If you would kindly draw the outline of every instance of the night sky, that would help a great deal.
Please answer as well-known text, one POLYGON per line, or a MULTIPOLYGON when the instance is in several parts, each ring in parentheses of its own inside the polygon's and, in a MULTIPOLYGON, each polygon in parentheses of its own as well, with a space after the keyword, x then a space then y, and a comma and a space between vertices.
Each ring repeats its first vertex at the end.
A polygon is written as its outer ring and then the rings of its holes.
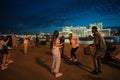
POLYGON ((0 0, 0 32, 4 33, 8 33, 8 31, 13 31, 16 33, 22 33, 26 32, 31 33, 50 32, 50 33, 54 31, 54 30, 58 30, 61 31, 63 25, 64 26, 88 26, 90 23, 103 22, 103 27, 120 27, 120 0, 0 0))

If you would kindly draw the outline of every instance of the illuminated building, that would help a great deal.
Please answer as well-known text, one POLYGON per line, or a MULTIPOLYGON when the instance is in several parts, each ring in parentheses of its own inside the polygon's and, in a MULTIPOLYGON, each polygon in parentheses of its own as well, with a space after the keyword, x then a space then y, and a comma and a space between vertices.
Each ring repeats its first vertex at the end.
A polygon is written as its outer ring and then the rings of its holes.
POLYGON ((103 29, 102 23, 100 22, 101 23, 97 23, 89 24, 89 29, 85 26, 75 26, 77 27, 69 26, 63 26, 62 28, 62 32, 60 32, 60 36, 63 35, 66 37, 68 37, 68 34, 71 33, 74 35, 78 36, 79 37, 86 37, 90 35, 92 35, 91 29, 93 26, 97 26, 98 30, 102 35, 104 37, 109 37, 111 32, 111 29, 103 29))
MULTIPOLYGON (((90 24, 89 27, 90 30, 89 31, 91 30, 92 26, 97 26, 98 30, 101 34, 103 37, 108 37, 112 34, 109 33, 111 33, 111 29, 103 29, 102 23, 100 22, 98 23, 90 24)), ((91 32, 91 34, 92 34, 92 33, 91 32)))

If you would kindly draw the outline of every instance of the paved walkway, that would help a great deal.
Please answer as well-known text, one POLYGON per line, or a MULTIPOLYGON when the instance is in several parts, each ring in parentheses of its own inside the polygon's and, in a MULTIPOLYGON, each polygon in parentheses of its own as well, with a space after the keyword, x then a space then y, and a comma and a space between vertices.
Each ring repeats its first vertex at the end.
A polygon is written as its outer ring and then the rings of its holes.
POLYGON ((60 70, 63 74, 63 76, 56 79, 50 72, 50 70, 52 62, 52 57, 51 50, 49 48, 49 43, 46 44, 48 45, 41 45, 40 48, 29 48, 29 52, 28 56, 23 55, 23 51, 22 46, 21 46, 13 51, 13 58, 15 62, 9 65, 8 69, 6 70, 0 70, 0 80, 120 80, 120 68, 119 63, 109 62, 107 62, 103 61, 102 67, 103 71, 102 74, 96 75, 91 74, 90 71, 92 71, 93 67, 92 57, 88 55, 84 55, 83 50, 84 45, 80 45, 80 47, 77 53, 78 62, 74 63, 68 61, 66 56, 69 56, 70 48, 68 44, 65 45, 65 55, 67 55, 63 58, 62 59, 61 69, 60 70))

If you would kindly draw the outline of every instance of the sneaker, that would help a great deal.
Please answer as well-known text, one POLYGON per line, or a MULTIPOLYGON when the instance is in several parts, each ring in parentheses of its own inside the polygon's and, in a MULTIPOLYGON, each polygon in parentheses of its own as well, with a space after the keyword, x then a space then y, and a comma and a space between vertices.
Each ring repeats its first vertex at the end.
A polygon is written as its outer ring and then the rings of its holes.
POLYGON ((94 70, 90 73, 97 75, 98 75, 98 71, 94 70))
POLYGON ((75 62, 78 60, 76 59, 72 60, 75 62))
POLYGON ((63 75, 61 74, 63 73, 57 73, 55 76, 55 78, 57 78, 63 75))
POLYGON ((1 63, 1 67, 7 66, 2 64, 1 63))
POLYGON ((8 66, 5 66, 1 65, 1 70, 4 70, 8 68, 8 66))
POLYGON ((74 58, 70 58, 69 61, 72 61, 73 59, 74 58))
POLYGON ((8 63, 5 63, 6 66, 8 66, 8 63))
POLYGON ((13 60, 9 60, 8 63, 9 64, 13 63, 14 61, 13 60))
POLYGON ((14 48, 8 47, 8 49, 12 49, 14 48))

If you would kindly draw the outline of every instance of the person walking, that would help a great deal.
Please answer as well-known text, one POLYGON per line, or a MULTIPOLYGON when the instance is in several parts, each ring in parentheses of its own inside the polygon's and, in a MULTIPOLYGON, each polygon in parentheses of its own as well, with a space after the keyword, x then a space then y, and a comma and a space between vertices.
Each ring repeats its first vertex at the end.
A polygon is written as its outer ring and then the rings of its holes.
POLYGON ((23 37, 24 43, 23 41, 24 45, 24 55, 28 55, 28 51, 29 43, 29 38, 26 32, 25 32, 23 37))
POLYGON ((34 38, 32 33, 29 37, 29 44, 30 48, 33 48, 35 44, 34 43, 34 38))
POLYGON ((93 46, 97 47, 96 48, 95 52, 93 56, 94 70, 90 73, 96 74, 96 75, 100 73, 102 73, 101 66, 101 56, 105 55, 106 47, 106 45, 104 39, 100 33, 98 31, 96 26, 93 26, 91 32, 92 30, 93 36, 90 35, 89 37, 93 39, 93 46))
POLYGON ((13 47, 16 48, 17 48, 18 43, 17 38, 15 35, 13 38, 13 47))

